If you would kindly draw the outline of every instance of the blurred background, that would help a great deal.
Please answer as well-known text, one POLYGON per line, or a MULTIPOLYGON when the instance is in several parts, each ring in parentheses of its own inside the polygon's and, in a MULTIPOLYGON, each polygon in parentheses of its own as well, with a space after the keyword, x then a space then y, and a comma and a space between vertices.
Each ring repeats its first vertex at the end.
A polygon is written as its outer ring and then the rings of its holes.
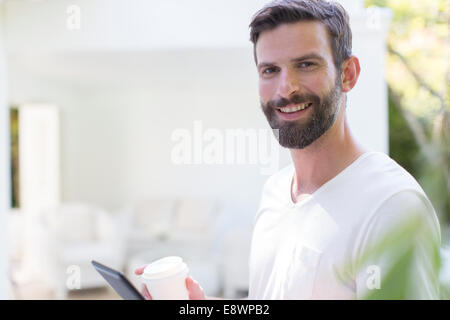
MULTIPOLYGON (((0 177, 0 299, 119 299, 89 264, 93 259, 124 272, 136 286, 140 282, 132 273, 136 267, 167 255, 180 255, 188 264, 192 275, 211 296, 237 298, 246 296, 248 288, 248 256, 253 218, 256 213, 262 186, 271 170, 278 170, 291 162, 288 152, 278 147, 259 105, 257 76, 248 26, 252 16, 266 1, 223 1, 83 0, 0 0, 0 177), (215 138, 221 139, 218 162, 205 157, 215 138), (244 139, 240 148, 233 145, 229 133, 244 139), (247 154, 242 161, 223 161, 227 155, 237 156, 247 154), (258 150, 254 151, 250 136, 259 134, 258 150), (180 146, 182 150, 185 161, 179 161, 180 146)), ((448 1, 341 0, 351 17, 354 54, 360 59, 362 70, 359 82, 349 95, 348 118, 353 132, 370 148, 387 153, 418 180, 433 203, 441 223, 443 248, 448 246, 450 210, 450 157, 448 1)), ((450 283, 448 268, 444 263, 441 270, 441 282, 450 283)))

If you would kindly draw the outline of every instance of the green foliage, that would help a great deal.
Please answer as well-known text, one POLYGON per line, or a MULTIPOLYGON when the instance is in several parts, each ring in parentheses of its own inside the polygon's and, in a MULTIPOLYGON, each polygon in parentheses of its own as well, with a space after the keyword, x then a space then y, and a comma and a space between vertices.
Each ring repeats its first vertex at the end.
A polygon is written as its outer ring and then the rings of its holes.
MULTIPOLYGON (((446 187, 446 181, 441 169, 430 165, 420 154, 416 159, 416 163, 418 163, 415 170, 419 183, 426 192, 438 214, 441 224, 450 223, 450 203, 446 187)), ((449 240, 448 238, 443 240, 449 240)))
MULTIPOLYGON (((450 222, 450 111, 449 107, 450 97, 449 48, 449 23, 450 0, 365 0, 366 6, 388 7, 393 11, 393 17, 387 38, 388 52, 386 60, 386 77, 389 88, 389 128, 390 156, 416 178, 430 199, 438 215, 442 228, 450 222), (414 124, 405 120, 405 112, 413 117, 414 124)), ((372 254, 388 251, 395 252, 392 267, 383 279, 381 286, 384 290, 370 292, 366 299, 404 299, 411 293, 408 286, 416 280, 409 278, 414 256, 415 247, 399 245, 402 243, 411 244, 416 240, 409 236, 415 234, 418 226, 411 225, 409 230, 400 228, 372 250, 372 254)), ((432 246, 433 256, 431 262, 435 269, 440 265, 440 255, 438 246, 432 246)), ((440 285, 440 299, 450 299, 450 286, 440 285)), ((448 241, 442 232, 442 241, 448 241)))
MULTIPOLYGON (((416 178, 429 197, 439 217, 440 222, 450 222, 450 203, 447 192, 445 178, 440 169, 435 167, 429 163, 421 153, 418 145, 408 125, 396 106, 394 102, 389 95, 388 105, 389 107, 389 133, 390 156, 416 178)), ((424 126, 428 126, 424 119, 419 119, 424 126)))
POLYGON ((443 300, 450 300, 450 286, 447 286, 441 285, 440 292, 440 299, 443 300))
POLYGON ((441 298, 439 284, 439 272, 441 264, 440 248, 437 236, 433 232, 433 228, 420 216, 412 212, 408 216, 408 220, 400 222, 382 235, 378 235, 377 241, 365 251, 356 263, 358 272, 364 271, 365 267, 382 261, 390 263, 381 265, 381 284, 379 288, 370 290, 363 299, 372 300, 392 300, 441 298), (423 290, 426 285, 430 290, 423 290))
POLYGON ((405 252, 399 252, 397 259, 387 274, 383 279, 380 290, 373 290, 363 299, 368 300, 403 300, 408 298, 408 286, 410 279, 407 269, 412 265, 413 261, 413 252, 412 248, 408 248, 405 252))
POLYGON ((418 145, 411 131, 402 115, 396 107, 394 102, 389 95, 388 103, 389 127, 389 136, 390 156, 405 168, 408 172, 413 173, 417 171, 416 168, 417 167, 416 158, 420 150, 418 145))
POLYGON ((11 154, 10 163, 11 187, 11 193, 10 191, 11 199, 11 208, 17 208, 20 206, 19 181, 19 148, 18 144, 19 140, 19 135, 18 112, 17 108, 12 107, 10 110, 10 134, 11 154))
POLYGON ((448 27, 449 15, 449 0, 424 0, 420 1, 398 0, 366 0, 366 6, 377 6, 390 8, 393 13, 393 17, 387 39, 388 47, 396 52, 389 51, 386 63, 386 78, 390 89, 389 106, 390 156, 395 160, 417 179, 429 197, 438 214, 441 224, 445 225, 450 222, 450 197, 449 190, 450 128, 448 123, 449 115, 450 88, 448 27), (419 141, 405 120, 399 108, 405 110, 415 117, 416 122, 426 140, 425 144, 419 141), (393 91, 400 97, 394 101, 391 96, 393 91), (430 154, 432 148, 434 153, 430 154))
MULTIPOLYGON (((449 98, 449 63, 448 59, 449 51, 449 30, 448 26, 450 6, 448 0, 423 0, 419 1, 401 0, 366 0, 366 6, 377 6, 390 8, 393 13, 393 17, 387 39, 388 44, 402 54, 411 66, 431 89, 443 96, 448 106, 449 98)), ((416 80, 411 76, 397 57, 388 54, 386 73, 387 79, 392 88, 402 93, 404 105, 417 115, 425 118, 429 121, 433 120, 441 106, 439 100, 418 84, 416 80)))

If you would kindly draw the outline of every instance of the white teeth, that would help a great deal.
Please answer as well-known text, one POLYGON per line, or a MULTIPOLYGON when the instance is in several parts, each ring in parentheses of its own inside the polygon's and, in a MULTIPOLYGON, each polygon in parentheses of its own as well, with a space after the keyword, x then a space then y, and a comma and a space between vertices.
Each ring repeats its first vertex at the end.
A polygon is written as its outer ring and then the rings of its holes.
POLYGON ((280 111, 286 113, 290 113, 305 109, 305 108, 309 106, 309 103, 303 103, 305 104, 301 104, 294 107, 290 107, 280 108, 280 111))

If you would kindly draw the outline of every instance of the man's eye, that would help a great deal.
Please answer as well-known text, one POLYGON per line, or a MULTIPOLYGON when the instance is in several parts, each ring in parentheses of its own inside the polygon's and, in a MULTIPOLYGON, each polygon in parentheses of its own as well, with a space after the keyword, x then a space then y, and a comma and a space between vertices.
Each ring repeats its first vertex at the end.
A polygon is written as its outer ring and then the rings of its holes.
POLYGON ((276 72, 276 68, 274 67, 269 67, 271 68, 267 68, 262 71, 262 72, 264 75, 268 75, 273 73, 276 72))
POLYGON ((303 68, 307 68, 312 66, 315 64, 312 62, 302 62, 298 64, 298 67, 303 68))

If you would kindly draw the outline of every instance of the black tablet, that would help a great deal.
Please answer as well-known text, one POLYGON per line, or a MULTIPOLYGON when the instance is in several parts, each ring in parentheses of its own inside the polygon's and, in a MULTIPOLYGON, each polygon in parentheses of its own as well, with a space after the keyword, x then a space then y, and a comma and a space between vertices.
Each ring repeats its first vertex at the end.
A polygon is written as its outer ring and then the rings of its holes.
POLYGON ((95 261, 90 261, 95 268, 102 276, 108 283, 121 297, 126 300, 146 300, 140 293, 121 272, 112 269, 95 261))

